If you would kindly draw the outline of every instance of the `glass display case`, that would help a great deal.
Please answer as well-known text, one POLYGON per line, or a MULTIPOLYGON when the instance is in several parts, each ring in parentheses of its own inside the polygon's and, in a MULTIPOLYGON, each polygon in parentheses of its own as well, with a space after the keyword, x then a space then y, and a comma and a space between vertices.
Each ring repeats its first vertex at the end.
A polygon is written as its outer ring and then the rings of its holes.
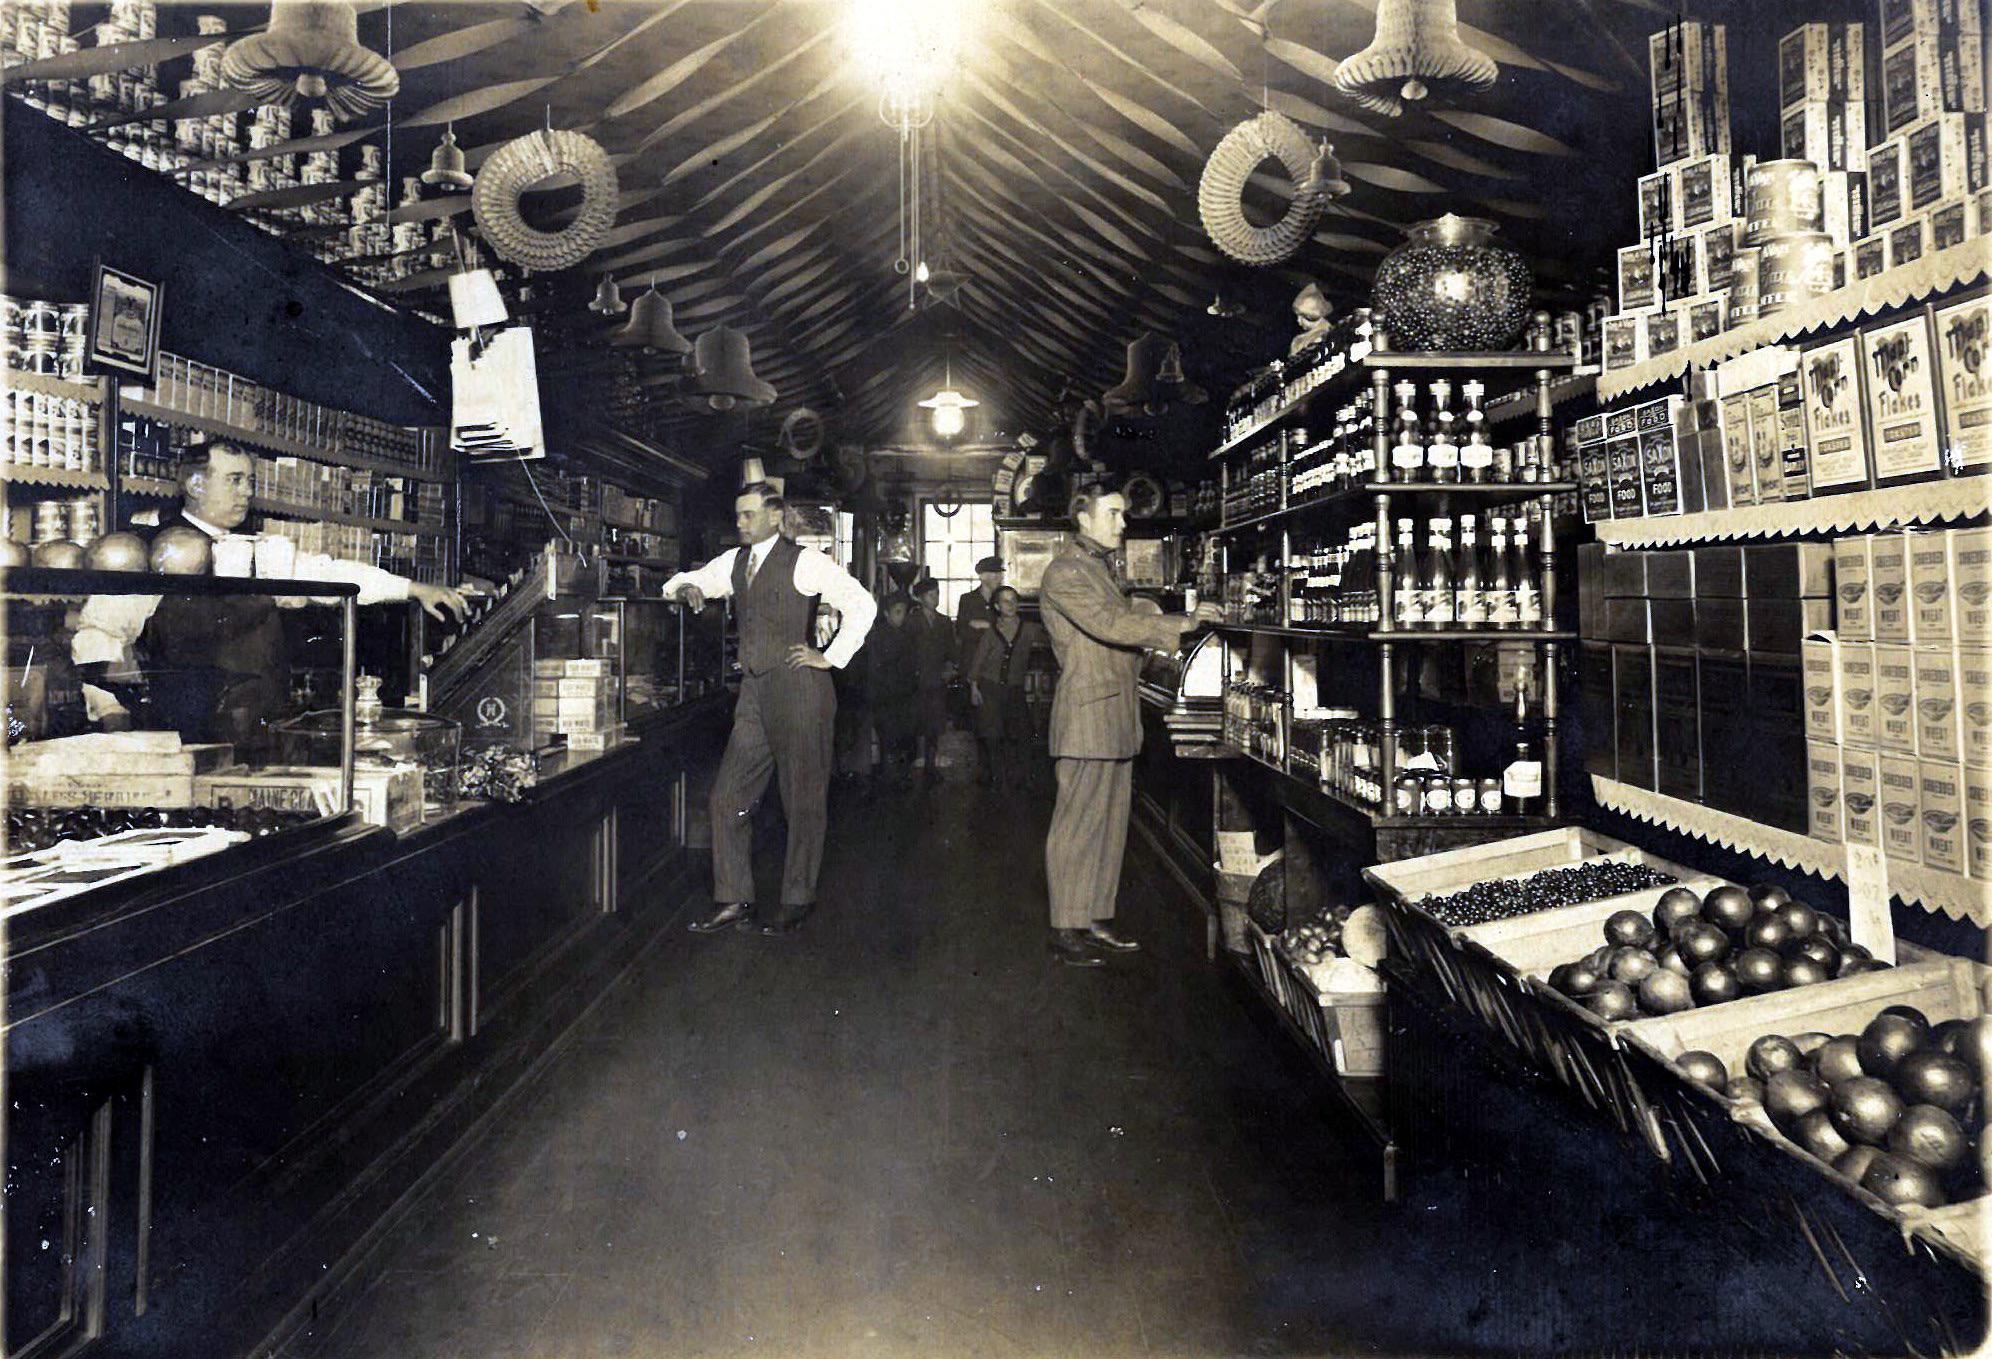
POLYGON ((6 725, 0 763, 8 791, 6 858, 0 861, 0 908, 11 913, 361 810, 366 819, 386 825, 420 820, 421 776, 416 766, 390 763, 355 774, 353 737, 356 588, 347 584, 130 572, 14 568, 0 572, 6 615, 6 725), (306 752, 287 750, 279 732, 285 722, 316 706, 332 713, 331 737, 306 752))
POLYGON ((626 583, 603 559, 586 559, 550 543, 459 628, 425 621, 418 628, 418 705, 424 712, 460 723, 464 752, 502 746, 521 750, 599 752, 624 741, 632 724, 718 691, 724 681, 726 608, 712 605, 699 615, 662 599, 611 594, 626 583))

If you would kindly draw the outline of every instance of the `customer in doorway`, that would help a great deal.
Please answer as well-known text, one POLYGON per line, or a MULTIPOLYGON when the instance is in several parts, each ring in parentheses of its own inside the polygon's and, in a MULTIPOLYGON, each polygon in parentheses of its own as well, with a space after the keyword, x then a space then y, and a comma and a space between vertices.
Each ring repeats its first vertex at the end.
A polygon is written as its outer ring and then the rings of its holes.
POLYGON ((791 934, 813 908, 827 822, 827 794, 833 760, 835 696, 829 670, 846 666, 870 633, 878 609, 871 595, 831 558, 780 533, 786 502, 759 482, 744 489, 735 501, 735 524, 743 545, 721 554, 696 571, 679 573, 665 583, 663 594, 699 611, 711 599, 731 597, 735 602, 742 682, 731 734, 710 797, 714 863, 714 911, 690 927, 700 934, 754 924, 751 813, 772 777, 777 778, 788 823, 788 840, 779 911, 758 925, 762 934, 791 934), (842 615, 837 637, 821 650, 810 645, 818 597, 842 615))
POLYGON ((1034 650, 1046 640, 1041 625, 1021 618, 1021 598, 1015 589, 1002 585, 993 596, 994 615, 990 629, 983 634, 969 677, 978 737, 994 755, 994 785, 1008 792, 1027 787, 1036 732, 1026 695, 1026 681, 1034 650))
POLYGON ((917 687, 914 710, 914 721, 926 782, 935 782, 939 778, 937 765, 938 751, 947 726, 947 687, 955 671, 955 640, 949 620, 939 611, 940 583, 930 576, 922 576, 911 589, 912 604, 909 619, 914 628, 917 687))
POLYGON ((912 621, 912 602, 906 594, 895 592, 885 600, 879 627, 874 630, 867 654, 867 699, 879 740, 883 781, 896 784, 907 782, 918 733, 915 709, 919 690, 917 625, 912 621))
POLYGON ((1102 951, 1131 952, 1140 946, 1111 929, 1131 806, 1132 762, 1142 740, 1136 681, 1145 650, 1177 650, 1184 634, 1222 617, 1216 605, 1201 604, 1192 615, 1165 615, 1136 606, 1119 576, 1117 556, 1125 532, 1125 500, 1118 492, 1080 491, 1071 504, 1077 535, 1045 570, 1040 595, 1045 625, 1062 672, 1052 705, 1050 743, 1057 780, 1056 802, 1046 844, 1052 953, 1073 966, 1101 966, 1102 951))
MULTIPOLYGON (((957 664, 964 673, 970 670, 983 637, 989 629, 993 616, 993 595, 1004 584, 1005 566, 1001 558, 991 555, 978 561, 975 568, 978 578, 977 588, 964 593, 959 599, 955 616, 957 664)), ((980 757, 977 780, 986 786, 992 778, 993 756, 987 741, 979 739, 980 757)))

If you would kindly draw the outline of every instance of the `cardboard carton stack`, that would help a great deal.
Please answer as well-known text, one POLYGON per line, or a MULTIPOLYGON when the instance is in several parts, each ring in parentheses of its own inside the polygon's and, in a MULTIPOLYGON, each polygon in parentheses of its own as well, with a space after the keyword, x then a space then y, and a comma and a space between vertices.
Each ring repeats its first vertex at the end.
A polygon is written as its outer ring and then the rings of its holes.
POLYGON ((621 734, 617 710, 617 680, 611 659, 542 659, 535 662, 534 703, 535 726, 543 732, 564 735, 571 750, 601 750, 617 744, 621 734))

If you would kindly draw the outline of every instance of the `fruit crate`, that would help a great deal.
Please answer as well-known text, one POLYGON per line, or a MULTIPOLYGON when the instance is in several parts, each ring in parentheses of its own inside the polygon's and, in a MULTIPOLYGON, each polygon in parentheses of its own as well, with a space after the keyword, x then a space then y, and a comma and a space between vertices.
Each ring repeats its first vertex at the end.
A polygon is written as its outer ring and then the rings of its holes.
POLYGON ((1290 964, 1279 948, 1276 936, 1269 934, 1255 923, 1247 920, 1254 969, 1262 985, 1284 1011, 1298 1023, 1306 1023, 1307 1008, 1290 964))
POLYGON ((1921 1238, 1932 1251, 1960 1260, 1981 1275, 1986 1274, 1992 1197, 1984 1196, 1936 1209, 1892 1206, 1784 1136, 1756 1101, 1734 1099, 1688 1078, 1673 1060, 1685 1051, 1709 1051, 1733 1074, 1742 1073, 1750 1044, 1767 1034, 1856 1033, 1890 1005, 1913 1005, 1935 1023, 1985 1015, 1985 989, 1990 975, 1982 965, 1900 944, 1898 967, 1788 991, 1774 992, 1699 1010, 1620 1024, 1620 1037, 1640 1065, 1652 1070, 1658 1100, 1685 1152, 1691 1138, 1700 1163, 1730 1179, 1750 1180, 1749 1167, 1766 1155, 1793 1158, 1882 1219, 1904 1239, 1921 1238))
POLYGON ((1348 994, 1321 990, 1304 967, 1289 960, 1298 1006, 1295 1018, 1316 1047, 1342 1077, 1377 1078, 1385 1074, 1386 996, 1382 989, 1372 993, 1348 994))

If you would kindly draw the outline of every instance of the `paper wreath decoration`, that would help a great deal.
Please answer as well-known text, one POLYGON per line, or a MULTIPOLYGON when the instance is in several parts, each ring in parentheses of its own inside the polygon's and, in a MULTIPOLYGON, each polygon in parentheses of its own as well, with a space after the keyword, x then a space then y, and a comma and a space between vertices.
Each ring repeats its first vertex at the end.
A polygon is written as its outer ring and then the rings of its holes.
POLYGON ((575 131, 537 131, 503 145, 479 169, 472 192, 472 210, 480 231, 498 255, 529 270, 548 272, 567 268, 586 258, 600 246, 615 218, 619 193, 618 176, 606 151, 592 139, 575 131), (574 175, 580 181, 584 198, 574 219, 557 232, 543 232, 527 224, 520 212, 520 198, 532 185, 560 172, 574 175))
POLYGON ((1220 142, 1208 160, 1200 181, 1198 202, 1201 219, 1210 238, 1226 254, 1245 264, 1268 265, 1290 258, 1311 235, 1327 202, 1350 191, 1330 146, 1324 142, 1318 150, 1298 125, 1280 113, 1266 111, 1234 128, 1220 142), (1268 227, 1254 227, 1243 210, 1243 191, 1250 176, 1268 157, 1280 160, 1296 183, 1296 192, 1283 219, 1268 227))
POLYGON ((218 73, 225 84, 254 96, 259 103, 287 105, 298 97, 321 98, 340 120, 350 118, 386 103, 400 91, 400 75, 385 58, 358 43, 356 6, 348 0, 273 0, 267 30, 233 41, 219 59, 218 73))
POLYGON ((785 416, 780 427, 779 441, 783 449, 798 461, 810 461, 819 452, 824 441, 825 425, 821 416, 813 409, 806 407, 796 407, 785 416))

